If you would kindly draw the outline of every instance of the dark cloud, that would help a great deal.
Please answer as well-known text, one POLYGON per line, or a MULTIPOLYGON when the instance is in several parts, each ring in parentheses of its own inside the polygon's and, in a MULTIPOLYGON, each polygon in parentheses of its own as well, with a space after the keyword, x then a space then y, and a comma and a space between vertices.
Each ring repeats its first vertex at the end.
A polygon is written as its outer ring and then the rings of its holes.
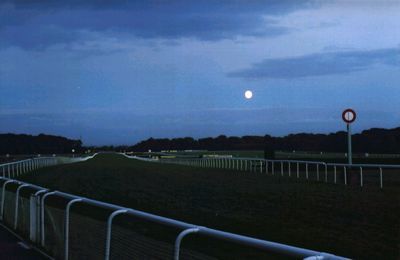
POLYGON ((23 9, 23 8, 30 9, 41 9, 64 8, 78 8, 83 7, 100 8, 104 8, 116 6, 121 7, 125 6, 129 1, 125 0, 111 0, 113 1, 107 0, 87 0, 83 1, 79 0, 70 0, 66 1, 60 0, 3 0, 3 3, 15 6, 16 8, 23 9))
MULTIPOLYGON (((104 0, 96 1, 79 1, 75 0, 67 1, 33 0, 10 0, 0 5, 0 38, 7 39, 2 43, 26 48, 28 39, 24 39, 25 35, 38 33, 42 45, 51 45, 55 42, 63 42, 70 39, 71 32, 88 30, 97 32, 118 33, 123 32, 136 37, 145 38, 177 39, 182 38, 191 38, 210 41, 235 38, 239 36, 274 36, 286 33, 288 29, 277 25, 275 21, 267 17, 281 15, 301 8, 310 7, 309 0, 293 1, 272 0, 266 1, 108 1, 104 0), (57 35, 63 33, 68 35, 57 35)), ((31 45, 32 49, 37 45, 34 40, 31 45)))
POLYGON ((400 66, 400 48, 393 48, 391 49, 386 49, 362 51, 331 52, 307 55, 298 57, 274 59, 267 59, 259 63, 255 63, 249 68, 229 73, 228 76, 232 77, 249 78, 262 79, 260 78, 283 79, 300 78, 305 77, 320 76, 336 74, 347 74, 353 72, 365 70, 377 64, 382 64, 392 66, 400 66))
POLYGON ((0 42, 0 48, 10 46, 17 46, 26 49, 32 49, 39 50, 44 49, 50 46, 58 44, 66 44, 71 43, 79 39, 79 34, 75 32, 66 32, 66 31, 56 27, 48 26, 37 28, 29 25, 21 29, 17 34, 13 28, 6 28, 0 31, 0 36, 2 39, 0 42))
POLYGON ((210 11, 219 9, 229 11, 240 10, 244 12, 248 11, 263 10, 269 10, 274 13, 280 13, 285 12, 291 9, 296 9, 305 5, 311 5, 314 1, 306 0, 299 0, 295 1, 289 0, 204 0, 200 1, 180 0, 138 0, 134 1, 128 0, 84 0, 71 0, 67 1, 63 0, 3 0, 1 3, 11 5, 20 9, 26 8, 31 9, 49 9, 66 8, 77 9, 81 8, 102 9, 126 9, 126 8, 138 10, 157 9, 196 11, 210 11))

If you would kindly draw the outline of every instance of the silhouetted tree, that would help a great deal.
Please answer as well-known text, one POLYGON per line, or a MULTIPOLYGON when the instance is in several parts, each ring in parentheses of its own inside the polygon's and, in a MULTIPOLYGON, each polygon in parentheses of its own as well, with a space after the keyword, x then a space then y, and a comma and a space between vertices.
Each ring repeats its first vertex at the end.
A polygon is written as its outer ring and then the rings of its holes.
MULTIPOLYGON (((156 139, 152 138, 138 143, 130 148, 136 151, 146 151, 150 149, 154 151, 167 150, 185 150, 189 149, 224 150, 264 150, 266 155, 273 156, 273 151, 279 150, 286 151, 298 150, 305 151, 346 152, 347 148, 347 133, 343 131, 329 134, 311 134, 307 133, 291 134, 285 137, 259 136, 228 137, 223 135, 214 138, 210 137, 196 140, 190 137, 170 139, 156 139)), ((366 130, 361 133, 353 135, 353 151, 360 153, 368 152, 371 153, 400 153, 400 128, 390 129, 382 129, 375 128, 366 130)))
POLYGON ((80 140, 73 140, 65 138, 65 137, 40 134, 38 136, 26 135, 22 134, 18 135, 14 134, 0 134, 0 154, 50 154, 71 153, 73 148, 75 151, 75 153, 79 153, 83 152, 82 143, 80 140))

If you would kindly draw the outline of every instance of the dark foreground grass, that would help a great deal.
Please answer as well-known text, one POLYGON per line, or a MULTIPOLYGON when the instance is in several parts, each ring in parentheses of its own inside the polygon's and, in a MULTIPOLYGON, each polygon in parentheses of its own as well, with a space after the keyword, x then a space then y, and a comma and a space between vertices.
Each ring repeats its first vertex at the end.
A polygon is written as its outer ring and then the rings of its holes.
POLYGON ((400 193, 398 188, 391 188, 380 190, 376 188, 362 188, 303 181, 281 177, 216 169, 209 169, 142 162, 125 158, 119 155, 104 154, 86 162, 46 168, 22 177, 24 181, 42 186, 161 215, 200 225, 321 251, 329 252, 357 259, 398 259, 400 250, 400 193))

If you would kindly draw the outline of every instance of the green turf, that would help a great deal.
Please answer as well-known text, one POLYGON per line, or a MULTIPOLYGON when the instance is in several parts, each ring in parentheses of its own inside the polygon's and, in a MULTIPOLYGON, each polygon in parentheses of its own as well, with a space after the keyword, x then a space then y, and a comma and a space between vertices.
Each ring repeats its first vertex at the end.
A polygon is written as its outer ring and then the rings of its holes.
POLYGON ((399 245, 400 217, 400 190, 393 187, 381 190, 373 187, 363 188, 312 182, 282 177, 217 169, 209 169, 142 162, 111 154, 102 154, 87 162, 44 168, 23 177, 24 181, 67 192, 117 204, 197 224, 265 239, 332 253, 359 259, 398 259, 400 250, 399 245))

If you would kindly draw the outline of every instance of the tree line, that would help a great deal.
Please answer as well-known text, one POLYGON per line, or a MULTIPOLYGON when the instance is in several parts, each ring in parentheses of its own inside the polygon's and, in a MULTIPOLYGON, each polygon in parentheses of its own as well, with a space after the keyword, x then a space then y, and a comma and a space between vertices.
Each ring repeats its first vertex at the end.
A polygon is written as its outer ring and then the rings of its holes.
MULTIPOLYGON (((150 150, 154 151, 171 150, 208 150, 212 151, 221 150, 265 150, 266 152, 281 151, 290 151, 297 150, 301 151, 330 152, 347 152, 347 133, 343 131, 338 132, 329 134, 316 134, 306 133, 292 134, 282 137, 274 137, 269 135, 261 136, 245 136, 241 137, 220 135, 221 136, 196 139, 191 137, 177 138, 162 138, 158 139, 152 138, 142 141, 132 146, 127 145, 121 146, 83 147, 81 141, 68 139, 64 137, 41 134, 36 136, 22 134, 18 135, 14 134, 0 134, 0 154, 53 154, 71 153, 73 148, 77 154, 87 149, 94 151, 129 151, 144 152, 150 150)), ((373 128, 353 135, 353 151, 357 153, 400 153, 400 127, 392 129, 373 128)))
POLYGON ((50 135, 40 134, 37 136, 28 135, 24 134, 0 134, 0 154, 61 154, 72 153, 72 149, 74 149, 75 153, 80 153, 83 151, 82 142, 79 140, 74 140, 68 139, 64 137, 50 135))
MULTIPOLYGON (((206 138, 195 139, 191 137, 167 139, 167 138, 158 139, 150 138, 140 142, 133 146, 122 148, 137 151, 146 151, 150 150, 154 151, 169 150, 244 150, 291 151, 295 150, 306 151, 343 152, 347 152, 347 133, 343 131, 329 134, 316 134, 306 133, 292 134, 282 137, 274 137, 269 135, 261 136, 245 136, 241 137, 220 135, 214 138, 210 137, 206 138)), ((398 128, 390 129, 374 128, 352 135, 353 151, 359 153, 400 153, 400 127, 398 128)))

